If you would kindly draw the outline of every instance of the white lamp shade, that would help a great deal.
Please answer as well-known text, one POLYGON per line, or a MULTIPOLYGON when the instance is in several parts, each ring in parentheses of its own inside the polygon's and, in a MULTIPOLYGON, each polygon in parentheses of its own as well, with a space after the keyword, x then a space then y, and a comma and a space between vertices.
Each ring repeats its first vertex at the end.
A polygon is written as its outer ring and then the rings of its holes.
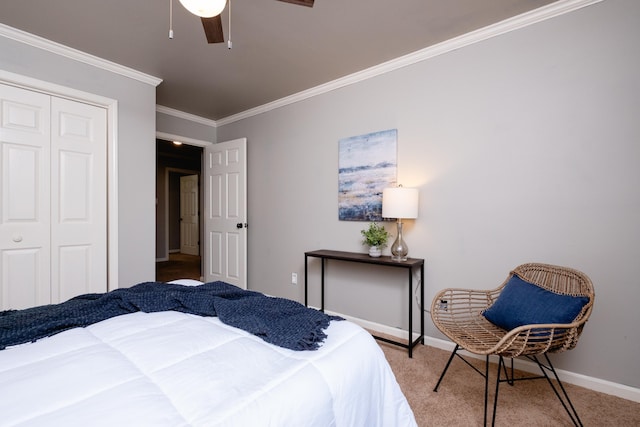
POLYGON ((220 14, 224 9, 226 5, 226 0, 180 0, 180 3, 190 12, 198 16, 206 18, 210 18, 220 14))
POLYGON ((418 217, 418 188, 391 187, 383 190, 382 217, 385 218, 394 218, 413 219, 418 217))

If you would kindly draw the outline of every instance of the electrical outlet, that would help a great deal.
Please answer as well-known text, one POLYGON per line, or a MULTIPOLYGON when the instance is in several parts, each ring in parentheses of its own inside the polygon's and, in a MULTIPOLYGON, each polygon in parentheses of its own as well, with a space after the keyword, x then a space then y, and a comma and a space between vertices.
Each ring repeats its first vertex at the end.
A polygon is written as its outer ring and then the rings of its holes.
POLYGON ((448 301, 444 299, 440 299, 439 304, 439 309, 443 311, 447 311, 448 309, 448 301))
POLYGON ((291 274, 291 284, 296 285, 298 282, 298 278, 297 273, 293 272, 291 274))

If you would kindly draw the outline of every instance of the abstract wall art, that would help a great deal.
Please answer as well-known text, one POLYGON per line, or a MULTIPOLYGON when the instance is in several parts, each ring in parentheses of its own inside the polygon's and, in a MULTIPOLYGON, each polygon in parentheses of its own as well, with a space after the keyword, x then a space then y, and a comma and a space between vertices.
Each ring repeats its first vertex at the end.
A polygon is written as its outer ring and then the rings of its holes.
POLYGON ((397 177, 397 129, 392 129, 341 139, 339 143, 339 220, 360 221, 382 221, 382 195, 383 189, 395 185, 397 177))

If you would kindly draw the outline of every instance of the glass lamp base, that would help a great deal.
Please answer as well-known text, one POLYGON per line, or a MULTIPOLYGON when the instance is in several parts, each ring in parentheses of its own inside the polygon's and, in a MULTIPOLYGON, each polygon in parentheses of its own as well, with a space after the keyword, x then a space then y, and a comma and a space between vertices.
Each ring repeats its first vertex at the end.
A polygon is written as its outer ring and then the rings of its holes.
POLYGON ((408 253, 408 248, 406 244, 403 239, 402 232, 402 224, 400 220, 398 220, 397 225, 397 237, 390 249, 392 257, 391 257, 393 261, 406 261, 408 253))

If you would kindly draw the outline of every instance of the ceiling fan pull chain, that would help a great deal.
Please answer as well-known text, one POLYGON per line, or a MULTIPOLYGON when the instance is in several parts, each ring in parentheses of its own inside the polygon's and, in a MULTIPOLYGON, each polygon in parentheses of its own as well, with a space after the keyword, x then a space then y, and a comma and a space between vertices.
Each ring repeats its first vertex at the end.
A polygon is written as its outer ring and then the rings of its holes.
POLYGON ((173 7, 172 9, 173 0, 169 0, 170 6, 170 10, 169 29, 169 39, 173 39, 173 23, 172 25, 173 17, 173 7))
POLYGON ((228 16, 229 22, 229 26, 228 24, 229 30, 228 45, 228 49, 230 50, 232 49, 231 34, 231 0, 228 0, 228 10, 229 18, 228 16))

